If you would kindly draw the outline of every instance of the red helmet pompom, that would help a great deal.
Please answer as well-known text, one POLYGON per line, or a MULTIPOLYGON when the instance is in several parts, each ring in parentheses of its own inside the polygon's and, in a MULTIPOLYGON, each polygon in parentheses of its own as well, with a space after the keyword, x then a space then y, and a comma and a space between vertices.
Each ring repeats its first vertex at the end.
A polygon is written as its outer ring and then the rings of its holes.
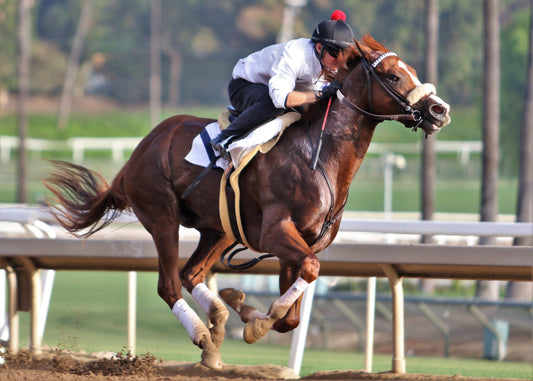
POLYGON ((331 15, 331 20, 339 20, 346 21, 346 15, 343 11, 339 10, 335 10, 331 15))

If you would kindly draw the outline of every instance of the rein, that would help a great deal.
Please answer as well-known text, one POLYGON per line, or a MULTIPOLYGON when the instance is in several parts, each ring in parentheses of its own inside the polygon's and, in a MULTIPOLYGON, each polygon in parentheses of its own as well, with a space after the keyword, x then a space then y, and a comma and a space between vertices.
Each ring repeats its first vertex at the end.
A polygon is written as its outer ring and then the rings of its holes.
POLYGON ((318 159, 322 144, 324 129, 325 131, 325 127, 329 113, 330 107, 332 102, 332 98, 329 98, 327 107, 323 121, 320 134, 319 139, 315 148, 313 156, 310 167, 311 170, 315 170, 317 165, 318 159))
MULTIPOLYGON (((315 155, 313 158, 313 162, 310 169, 314 170, 318 162, 318 167, 327 184, 330 196, 331 201, 329 210, 325 219, 322 225, 321 230, 319 234, 316 238, 310 245, 311 246, 317 243, 329 230, 336 222, 338 218, 342 212, 347 202, 348 196, 339 210, 334 214, 335 197, 334 196, 333 187, 329 178, 325 170, 322 162, 318 158, 317 152, 321 149, 318 147, 322 142, 322 134, 323 134, 328 115, 329 107, 331 103, 331 98, 330 98, 321 131, 319 142, 317 144, 317 149, 315 149, 315 155)), ((307 120, 307 135, 312 147, 312 142, 310 134, 310 129, 309 120, 307 120)))
POLYGON ((341 103, 355 111, 356 111, 372 119, 381 121, 388 120, 404 122, 416 122, 418 126, 423 121, 420 111, 414 109, 412 114, 394 114, 390 115, 376 114, 369 112, 356 105, 349 100, 344 96, 339 89, 337 92, 337 97, 341 103))

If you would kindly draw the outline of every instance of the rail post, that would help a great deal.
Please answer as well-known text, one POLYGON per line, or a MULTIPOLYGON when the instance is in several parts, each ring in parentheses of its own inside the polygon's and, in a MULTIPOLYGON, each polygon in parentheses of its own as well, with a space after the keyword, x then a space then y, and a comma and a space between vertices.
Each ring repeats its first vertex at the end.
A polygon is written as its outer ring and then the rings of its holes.
POLYGON ((392 265, 384 264, 380 266, 388 277, 391 288, 392 294, 393 322, 393 349, 394 351, 392 363, 392 371, 395 373, 405 373, 406 371, 405 353, 404 346, 404 304, 402 278, 398 276, 392 265))
POLYGON ((9 284, 9 352, 13 354, 17 353, 19 349, 19 315, 17 306, 18 300, 18 285, 17 276, 15 270, 10 266, 6 267, 8 286, 9 284))

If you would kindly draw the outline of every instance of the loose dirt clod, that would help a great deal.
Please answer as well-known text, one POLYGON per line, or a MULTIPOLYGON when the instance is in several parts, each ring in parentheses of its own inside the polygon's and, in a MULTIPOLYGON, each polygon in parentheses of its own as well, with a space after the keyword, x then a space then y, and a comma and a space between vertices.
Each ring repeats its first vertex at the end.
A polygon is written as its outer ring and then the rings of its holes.
POLYGON ((105 358, 84 363, 74 360, 71 356, 66 356, 60 352, 54 357, 53 362, 55 371, 63 373, 68 373, 80 375, 100 374, 106 376, 131 376, 135 375, 152 376, 158 375, 159 369, 155 366, 158 360, 153 356, 148 353, 140 356, 133 355, 129 351, 126 353, 120 352, 111 358, 105 358))
POLYGON ((158 361, 155 357, 148 353, 139 356, 133 355, 129 352, 119 352, 115 355, 109 358, 104 358, 96 360, 90 360, 73 357, 70 353, 55 349, 50 359, 50 355, 44 355, 40 358, 33 358, 28 350, 22 350, 15 354, 6 353, 4 356, 6 361, 4 367, 8 369, 47 369, 57 373, 77 375, 129 376, 141 375, 145 377, 157 376, 160 370, 157 366, 158 361))

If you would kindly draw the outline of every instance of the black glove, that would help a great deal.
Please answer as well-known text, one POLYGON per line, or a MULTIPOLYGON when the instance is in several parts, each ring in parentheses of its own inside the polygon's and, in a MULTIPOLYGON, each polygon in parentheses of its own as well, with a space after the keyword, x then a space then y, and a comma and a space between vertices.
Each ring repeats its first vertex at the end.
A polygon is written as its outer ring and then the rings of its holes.
POLYGON ((327 100, 335 96, 338 90, 340 90, 342 86, 342 84, 335 79, 331 82, 323 87, 319 92, 317 96, 318 101, 319 100, 327 100))

